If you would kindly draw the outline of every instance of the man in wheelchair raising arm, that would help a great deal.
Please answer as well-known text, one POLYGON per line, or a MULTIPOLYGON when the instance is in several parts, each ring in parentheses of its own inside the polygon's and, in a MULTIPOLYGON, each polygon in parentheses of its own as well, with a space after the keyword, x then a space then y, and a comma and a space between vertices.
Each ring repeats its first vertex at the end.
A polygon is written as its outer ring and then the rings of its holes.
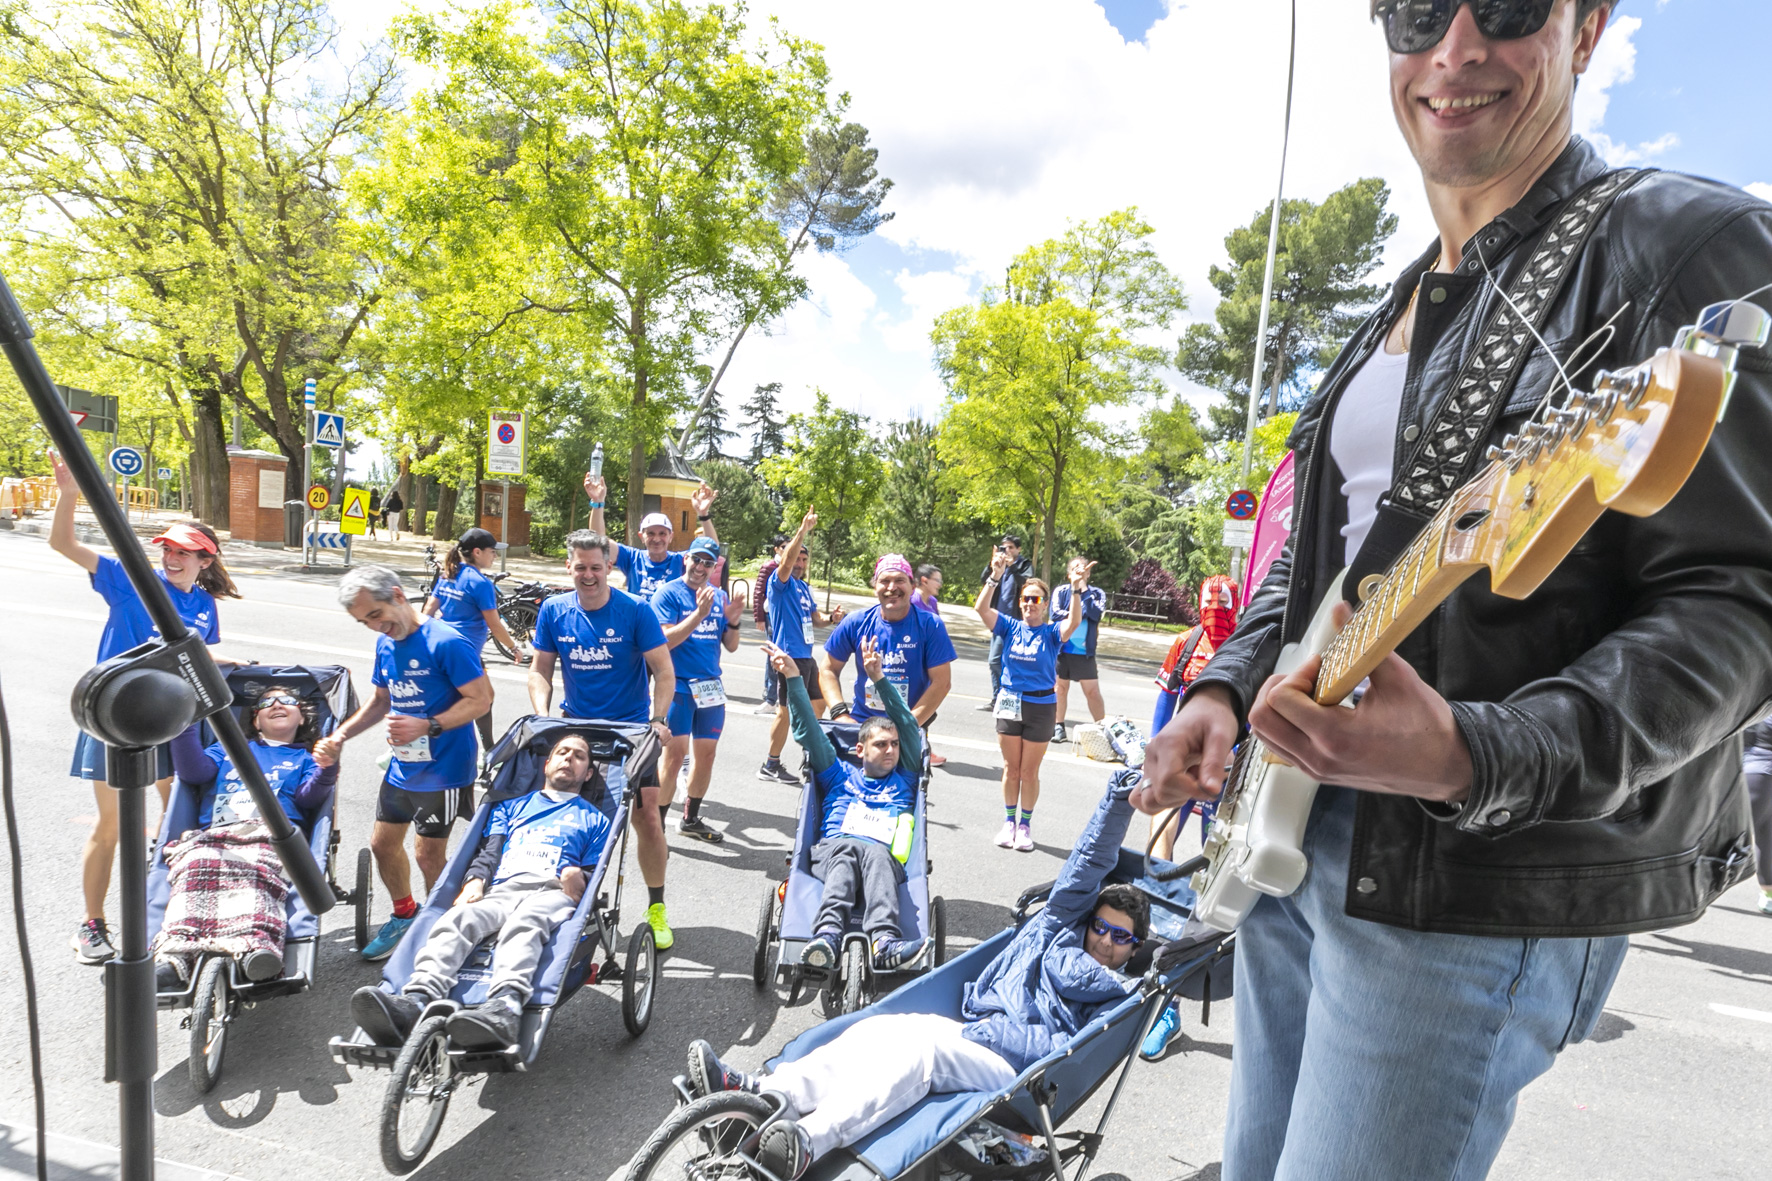
POLYGON ((455 1014, 446 1028, 451 1040, 461 1048, 501 1048, 515 1043, 541 954, 554 930, 573 913, 611 833, 610 819, 579 794, 591 770, 589 743, 580 734, 566 733, 554 743, 544 767, 542 788, 494 805, 482 842, 452 909, 436 923, 414 961, 412 975, 396 995, 370 985, 358 990, 352 998, 352 1017, 379 1045, 402 1045, 428 1005, 448 997, 462 968, 482 940, 497 935, 487 1000, 455 1014))
POLYGON ((796 659, 769 644, 765 652, 782 679, 794 737, 804 750, 823 798, 818 840, 810 851, 811 871, 825 884, 813 936, 802 956, 812 968, 829 968, 837 959, 850 914, 857 904, 865 906, 863 924, 877 970, 896 970, 919 954, 927 940, 902 941, 898 910, 898 887, 905 877, 894 848, 898 825, 910 822, 922 756, 919 725, 904 700, 885 675, 881 653, 873 638, 864 638, 859 653, 864 673, 873 683, 888 716, 871 718, 861 724, 856 752, 861 768, 843 761, 820 726, 796 659))
POLYGON ((773 1093, 783 1100, 790 1115, 767 1126, 757 1146, 757 1160, 783 1181, 801 1177, 815 1159, 836 1148, 853 1144, 935 1092, 995 1091, 1011 1083, 1025 1068, 1061 1049, 1104 1008, 1123 1000, 1136 984, 1121 973, 1148 932, 1150 907, 1144 895, 1128 884, 1100 885, 1116 864, 1131 815, 1126 777, 1116 777, 1076 844, 1047 901, 965 991, 959 1019, 932 1013, 881 1014, 862 1018, 826 1044, 762 1077, 745 1074, 722 1063, 705 1040, 689 1046, 688 1077, 696 1097, 727 1090, 773 1093))

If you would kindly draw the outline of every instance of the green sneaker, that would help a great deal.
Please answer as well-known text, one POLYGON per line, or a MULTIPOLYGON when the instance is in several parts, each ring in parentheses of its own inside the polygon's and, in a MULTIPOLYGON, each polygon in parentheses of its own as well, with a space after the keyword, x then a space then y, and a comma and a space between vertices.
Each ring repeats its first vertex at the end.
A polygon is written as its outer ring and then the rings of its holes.
POLYGON ((661 902, 649 906, 646 913, 646 921, 654 933, 656 948, 661 951, 669 949, 674 944, 674 935, 666 920, 665 905, 661 902))

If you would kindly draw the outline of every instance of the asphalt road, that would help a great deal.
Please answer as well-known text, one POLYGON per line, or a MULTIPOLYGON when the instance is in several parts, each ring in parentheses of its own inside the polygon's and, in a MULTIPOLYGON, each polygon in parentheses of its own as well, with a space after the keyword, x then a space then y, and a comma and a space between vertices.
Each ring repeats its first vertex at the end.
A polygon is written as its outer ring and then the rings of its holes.
MULTIPOLYGON (((779 873, 798 793, 753 777, 766 745, 767 720, 750 715, 762 678, 755 634, 747 626, 741 650, 727 661, 732 708, 706 816, 729 835, 718 848, 674 837, 668 900, 678 945, 665 962, 652 1028, 638 1041, 627 1038, 611 988, 586 988, 563 1008, 534 1071, 473 1082, 456 1096, 437 1146, 417 1175, 439 1181, 610 1176, 670 1109, 668 1086, 690 1037, 704 1036, 742 1065, 756 1065, 819 1017, 815 1004, 784 1009, 749 983, 752 928, 766 879, 779 873)), ((1763 1178, 1771 1139, 1763 1113, 1772 1085, 1772 922, 1756 915, 1751 885, 1734 891, 1698 924, 1637 939, 1596 1035, 1521 1096, 1517 1126, 1492 1176, 1503 1178, 1763 1178)), ((44 1022, 50 1128, 70 1137, 115 1144, 115 1090, 103 1083, 101 973, 75 963, 66 942, 80 915, 77 859, 93 806, 85 785, 66 776, 74 734, 67 697, 95 650, 104 607, 81 573, 35 538, 0 533, 0 563, 11 572, 0 605, 11 624, 0 654, 26 860, 26 900, 44 1022)), ((160 1015, 159 1156, 256 1181, 382 1177, 376 1130, 387 1074, 334 1066, 325 1050, 328 1037, 348 1030, 348 994, 380 973, 352 952, 348 911, 327 918, 317 989, 250 1010, 233 1026, 224 1077, 209 1096, 195 1095, 186 1079, 187 1036, 172 1013, 160 1015)), ((947 898, 954 944, 961 947, 1000 928, 1021 888, 1053 877, 1110 770, 1052 747, 1030 855, 991 846, 1000 818, 995 745, 987 713, 975 712, 989 685, 980 647, 962 642, 954 693, 935 727, 935 747, 951 760, 935 777, 931 831, 936 889, 947 898)), ((1152 1181, 1216 1178, 1233 1028, 1229 1005, 1216 1005, 1207 1028, 1193 1011, 1165 1061, 1135 1069, 1096 1173, 1152 1181)), ((223 654, 269 661, 347 664, 366 693, 371 636, 335 606, 330 577, 267 573, 229 554, 246 599, 222 606, 223 654)), ((0 1122, 27 1124, 31 1113, 20 976, 10 934, 0 942, 0 1122)), ((338 814, 347 859, 366 841, 377 779, 370 736, 347 748, 338 814)), ((1102 674, 1109 708, 1144 721, 1152 708, 1151 666, 1117 662, 1102 674)), ((521 672, 493 658, 499 731, 525 710, 521 672)), ((628 895, 624 931, 640 918, 644 895, 628 895)), ((5 1153, 0 1173, 28 1167, 16 1152, 5 1153)))

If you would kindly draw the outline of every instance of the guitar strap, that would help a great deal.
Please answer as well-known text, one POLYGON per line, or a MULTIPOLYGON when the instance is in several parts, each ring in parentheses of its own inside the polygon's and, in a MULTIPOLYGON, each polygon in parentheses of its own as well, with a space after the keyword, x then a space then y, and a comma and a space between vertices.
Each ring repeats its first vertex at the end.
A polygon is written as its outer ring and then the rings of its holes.
POLYGON ((1443 399, 1379 505, 1376 520, 1349 568, 1344 586, 1349 602, 1357 605, 1359 584, 1370 574, 1382 574, 1459 486, 1476 473, 1484 442, 1503 410, 1556 300, 1572 274, 1585 245, 1611 202, 1646 172, 1627 169, 1606 173, 1577 192, 1553 219, 1507 291, 1513 303, 1499 299, 1447 397, 1443 399))

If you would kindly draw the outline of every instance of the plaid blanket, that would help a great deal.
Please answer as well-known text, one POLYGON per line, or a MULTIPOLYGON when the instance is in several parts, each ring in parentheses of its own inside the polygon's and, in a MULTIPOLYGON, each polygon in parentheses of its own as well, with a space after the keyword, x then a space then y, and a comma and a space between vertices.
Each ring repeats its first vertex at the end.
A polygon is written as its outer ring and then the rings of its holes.
POLYGON ((282 956, 286 929, 285 901, 289 890, 263 821, 250 820, 203 830, 191 830, 164 848, 171 888, 163 925, 153 944, 152 954, 178 963, 186 980, 197 956, 204 954, 223 954, 239 957, 260 949, 282 956))

